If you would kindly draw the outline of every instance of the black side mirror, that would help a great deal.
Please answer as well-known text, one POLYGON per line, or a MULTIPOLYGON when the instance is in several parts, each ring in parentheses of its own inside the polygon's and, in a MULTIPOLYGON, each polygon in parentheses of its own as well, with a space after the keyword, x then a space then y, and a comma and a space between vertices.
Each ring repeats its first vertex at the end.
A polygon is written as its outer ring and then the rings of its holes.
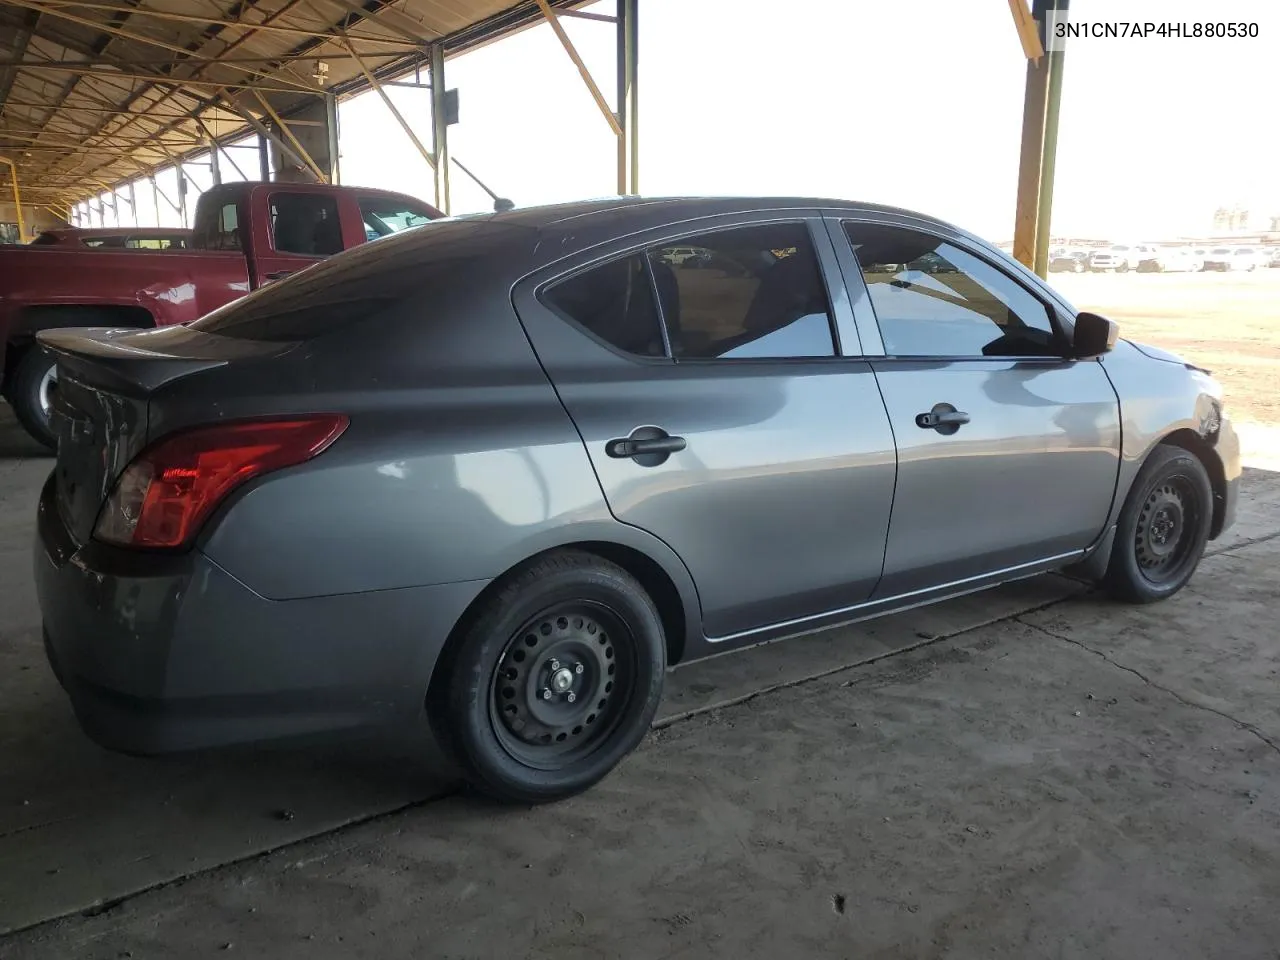
POLYGON ((1119 328, 1117 323, 1097 314, 1086 312, 1080 312, 1075 319, 1072 341, 1072 357, 1077 358, 1090 358, 1099 356, 1112 350, 1119 337, 1119 328))

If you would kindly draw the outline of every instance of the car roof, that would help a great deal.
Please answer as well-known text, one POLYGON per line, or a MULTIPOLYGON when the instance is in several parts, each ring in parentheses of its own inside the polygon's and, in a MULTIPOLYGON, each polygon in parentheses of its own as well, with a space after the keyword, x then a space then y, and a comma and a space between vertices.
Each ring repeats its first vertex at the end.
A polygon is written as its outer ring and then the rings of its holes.
POLYGON ((567 254, 644 231, 724 215, 776 212, 797 215, 816 210, 872 219, 900 218, 915 226, 949 231, 990 246, 987 242, 945 221, 903 208, 863 202, 827 198, 771 196, 613 197, 519 208, 510 211, 462 215, 454 220, 479 220, 528 232, 536 248, 535 260, 567 254))

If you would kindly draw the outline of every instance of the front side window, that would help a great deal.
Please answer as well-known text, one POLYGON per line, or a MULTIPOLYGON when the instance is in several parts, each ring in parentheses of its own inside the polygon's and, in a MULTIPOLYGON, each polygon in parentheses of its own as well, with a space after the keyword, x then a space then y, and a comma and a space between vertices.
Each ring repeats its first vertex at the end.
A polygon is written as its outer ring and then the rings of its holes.
POLYGON ((425 206, 419 207, 411 206, 402 201, 371 197, 360 199, 358 203, 367 240, 372 240, 428 223, 435 217, 425 206))
POLYGON ((301 193, 280 193, 270 197, 271 223, 274 248, 277 252, 319 257, 333 255, 344 250, 337 200, 333 196, 301 193))
POLYGON ((958 357, 1054 356, 1060 354, 1048 307, 1014 279, 983 260, 936 237, 911 229, 887 225, 849 222, 844 226, 861 268, 888 355, 906 357, 958 357))
POLYGON ((648 259, 674 359, 679 360, 831 357, 836 354, 829 303, 818 263, 805 223, 777 223, 718 231, 649 249, 648 259))

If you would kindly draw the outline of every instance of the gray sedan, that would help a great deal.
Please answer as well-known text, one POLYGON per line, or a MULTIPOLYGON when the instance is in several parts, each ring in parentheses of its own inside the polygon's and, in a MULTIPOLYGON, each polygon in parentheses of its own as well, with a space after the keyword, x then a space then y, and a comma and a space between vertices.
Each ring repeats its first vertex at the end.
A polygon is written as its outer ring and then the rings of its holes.
POLYGON ((588 202, 442 220, 340 255, 182 327, 153 331, 61 330, 40 334, 59 362, 57 464, 40 497, 35 569, 49 657, 87 732, 106 746, 142 753, 429 721, 477 789, 513 802, 551 801, 590 787, 637 745, 653 719, 667 666, 741 646, 860 620, 1066 567, 1129 603, 1165 599, 1188 583, 1207 543, 1233 522, 1241 465, 1219 386, 1202 370, 1160 350, 1121 340, 1110 320, 1082 312, 995 247, 940 221, 897 209, 819 200, 666 199, 588 202))

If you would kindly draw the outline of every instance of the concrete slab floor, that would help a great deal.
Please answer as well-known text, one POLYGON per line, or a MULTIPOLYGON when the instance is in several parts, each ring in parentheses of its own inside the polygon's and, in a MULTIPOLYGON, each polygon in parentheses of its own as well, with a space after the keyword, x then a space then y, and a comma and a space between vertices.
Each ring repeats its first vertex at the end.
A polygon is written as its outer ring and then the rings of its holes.
POLYGON ((1275 957, 1280 924, 1271 908, 1280 893, 1280 767, 1274 630, 1269 613, 1280 590, 1280 476, 1251 473, 1240 523, 1176 600, 1132 609, 1093 599, 1062 578, 1042 578, 940 607, 702 662, 671 674, 664 723, 635 755, 593 792, 558 807, 510 811, 449 794, 450 781, 406 744, 303 751, 249 751, 157 762, 112 756, 84 742, 40 656, 27 571, 31 506, 49 461, 0 460, 0 818, 0 930, 124 899, 94 916, 74 916, 0 940, 0 957, 226 956, 500 956, 933 955, 1275 957))

